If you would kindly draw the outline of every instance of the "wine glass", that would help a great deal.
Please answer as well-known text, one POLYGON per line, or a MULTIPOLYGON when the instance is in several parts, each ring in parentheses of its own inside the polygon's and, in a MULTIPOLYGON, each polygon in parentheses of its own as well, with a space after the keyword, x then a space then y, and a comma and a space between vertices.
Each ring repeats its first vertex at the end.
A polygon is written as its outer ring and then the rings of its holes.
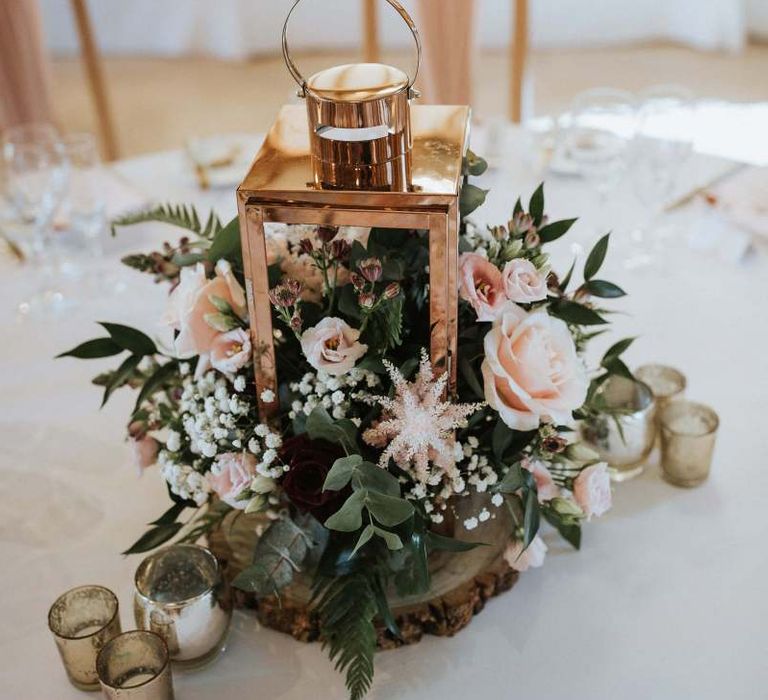
POLYGON ((58 284, 59 260, 57 241, 53 235, 53 220, 66 190, 69 170, 68 163, 55 130, 52 126, 44 124, 30 124, 10 128, 4 133, 2 153, 6 174, 7 197, 21 226, 28 231, 28 236, 19 242, 27 258, 38 270, 39 289, 31 299, 21 302, 18 309, 23 313, 28 313, 34 308, 59 306, 65 300, 58 284))
POLYGON ((659 220, 669 202, 673 200, 683 170, 689 160, 693 150, 695 104, 693 92, 681 86, 663 85, 650 88, 641 93, 638 114, 638 127, 633 150, 632 180, 635 194, 642 208, 643 220, 631 233, 630 237, 632 246, 629 257, 624 261, 627 267, 639 267, 650 263, 653 259, 653 253, 663 248, 671 232, 659 220))

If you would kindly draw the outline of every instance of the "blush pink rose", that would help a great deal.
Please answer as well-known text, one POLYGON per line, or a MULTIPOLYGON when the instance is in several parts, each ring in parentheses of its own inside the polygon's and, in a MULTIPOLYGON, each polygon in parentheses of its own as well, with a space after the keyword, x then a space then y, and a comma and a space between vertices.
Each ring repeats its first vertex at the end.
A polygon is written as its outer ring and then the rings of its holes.
POLYGON ((210 353, 210 361, 213 368, 227 375, 232 375, 250 361, 252 348, 249 333, 242 329, 235 329, 231 331, 219 334, 214 341, 210 353))
POLYGON ((502 277, 505 295, 510 301, 521 304, 525 304, 543 300, 547 298, 547 291, 546 276, 540 273, 529 260, 519 258, 507 262, 502 272, 502 277))
POLYGON ((523 550, 523 542, 519 540, 510 543, 505 550, 504 557, 510 567, 519 572, 525 571, 529 568, 537 568, 543 565, 548 548, 540 537, 536 536, 525 550, 523 550))
POLYGON ((250 487, 251 482, 256 475, 256 459, 251 453, 226 453, 217 457, 207 478, 211 488, 218 496, 222 500, 234 509, 245 510, 248 504, 248 499, 238 500, 239 496, 250 487))
POLYGON ((139 473, 143 473, 145 469, 155 464, 158 452, 159 444, 154 438, 145 435, 137 439, 131 438, 130 443, 133 454, 133 459, 139 473))
POLYGON ((537 487, 538 500, 543 503, 559 496, 560 490, 554 481, 552 476, 548 468, 544 462, 540 460, 525 459, 521 462, 523 467, 532 473, 537 487))
POLYGON ((344 374, 353 368, 355 364, 367 351, 367 345, 358 342, 360 332, 352 328, 343 320, 333 317, 328 317, 323 319, 315 326, 306 330, 301 337, 301 344, 302 350, 308 362, 316 369, 326 371, 329 375, 338 376, 344 374))
POLYGON ((600 516, 607 512, 612 506, 612 498, 609 473, 606 464, 602 462, 589 466, 582 470, 574 481, 573 492, 575 500, 589 518, 593 516, 600 516))
POLYGON ((199 262, 195 267, 182 268, 179 284, 169 297, 169 306, 166 316, 166 322, 180 332, 174 342, 178 358, 188 358, 209 353, 220 332, 211 326, 204 318, 209 314, 220 313, 210 298, 217 297, 227 302, 235 313, 241 318, 246 317, 246 303, 244 290, 237 280, 229 263, 221 259, 216 266, 216 276, 212 279, 207 281, 204 267, 199 262))
POLYGON ((506 302, 506 298, 501 273, 498 268, 481 255, 473 253, 465 253, 460 256, 459 265, 460 296, 470 303, 477 314, 478 321, 492 321, 498 316, 506 302))
POLYGON ((512 429, 526 431, 538 428, 542 420, 563 423, 570 421, 572 412, 583 404, 586 397, 588 382, 585 368, 577 356, 573 340, 566 324, 561 320, 551 317, 543 310, 528 313, 513 304, 508 304, 484 339, 485 358, 482 364, 486 402, 500 414, 504 423, 512 429))

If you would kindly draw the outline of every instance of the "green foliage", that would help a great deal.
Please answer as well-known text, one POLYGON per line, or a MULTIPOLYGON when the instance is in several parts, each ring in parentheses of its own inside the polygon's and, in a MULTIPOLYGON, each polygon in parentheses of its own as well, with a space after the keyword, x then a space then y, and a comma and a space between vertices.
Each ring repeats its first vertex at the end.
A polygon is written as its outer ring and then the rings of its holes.
POLYGON ((183 527, 183 523, 175 522, 163 522, 149 530, 136 541, 133 545, 122 553, 125 555, 144 553, 158 547, 173 538, 183 527))
POLYGON ((374 622, 378 609, 377 601, 380 597, 376 589, 383 590, 384 586, 378 583, 375 571, 359 570, 333 578, 317 578, 314 588, 315 610, 319 618, 323 647, 328 650, 331 661, 335 662, 336 670, 346 674, 346 685, 351 700, 361 700, 371 687, 374 671, 374 658, 377 637, 374 622))
POLYGON ((138 411, 144 402, 157 392, 165 388, 169 382, 176 378, 178 371, 178 361, 172 360, 166 364, 158 366, 156 370, 152 373, 144 383, 135 403, 134 412, 138 411))
POLYGON ((571 325, 583 326, 596 325, 601 325, 609 323, 599 313, 577 302, 564 299, 557 299, 552 302, 549 307, 549 313, 571 325))
POLYGON ((142 357, 135 355, 131 355, 123 361, 119 367, 111 376, 106 385, 102 400, 101 407, 105 405, 113 392, 127 383, 137 369, 142 357))
POLYGON ((463 220, 480 207, 485 202, 489 190, 484 190, 470 183, 464 183, 461 189, 459 203, 460 215, 463 220))
POLYGON ((150 222, 156 222, 169 224, 186 230, 206 238, 212 238, 221 228, 221 222, 212 210, 203 226, 194 205, 177 205, 163 204, 142 211, 130 213, 112 220, 112 236, 116 235, 116 228, 150 222))
POLYGON ((213 241, 207 253, 208 260, 214 264, 221 259, 225 259, 241 270, 243 264, 239 220, 236 216, 222 228, 217 231, 213 237, 213 241))
POLYGON ((353 454, 358 452, 357 441, 357 427, 349 419, 334 420, 322 405, 318 405, 307 418, 306 425, 306 430, 311 439, 322 439, 340 445, 347 454, 353 454))
POLYGON ((462 170, 464 175, 479 176, 483 175, 486 171, 488 167, 487 161, 473 152, 472 150, 468 150, 463 162, 463 166, 462 170))
POLYGON ((541 183, 531 197, 529 204, 529 213, 533 219, 533 223, 537 228, 541 226, 542 220, 544 213, 544 184, 541 183))
POLYGON ((294 520, 286 517, 273 523, 259 539, 254 552, 253 563, 239 574, 233 581, 233 585, 242 590, 253 593, 260 597, 272 594, 278 594, 280 590, 291 583, 295 573, 300 570, 312 549, 325 546, 328 534, 310 514, 294 520))
POLYGON ((602 266, 607 252, 610 235, 610 233, 602 237, 594 246, 587 258, 584 269, 584 279, 588 281, 592 279, 602 266))
POLYGON ((566 234, 577 220, 577 219, 560 220, 546 225, 539 229, 538 234, 542 244, 553 242, 566 234))
POLYGON ((618 298, 626 295, 626 293, 617 285, 608 281, 591 279, 584 284, 584 289, 593 296, 604 298, 618 298))
POLYGON ((87 341, 70 350, 57 355, 56 359, 64 357, 72 357, 80 359, 94 359, 112 356, 122 353, 124 349, 110 338, 100 338, 87 341))
POLYGON ((151 355, 157 353, 157 348, 154 342, 144 333, 134 328, 118 324, 106 322, 100 322, 100 325, 109 333, 112 340, 123 349, 139 356, 151 355))

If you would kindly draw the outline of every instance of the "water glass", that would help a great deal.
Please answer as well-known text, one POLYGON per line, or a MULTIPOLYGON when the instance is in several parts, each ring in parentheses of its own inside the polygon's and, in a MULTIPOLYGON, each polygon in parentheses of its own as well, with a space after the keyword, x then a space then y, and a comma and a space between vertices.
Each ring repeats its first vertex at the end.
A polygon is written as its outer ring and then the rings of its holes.
POLYGON ((187 667, 200 666, 215 658, 223 649, 232 615, 232 600, 229 588, 216 558, 207 548, 190 544, 178 544, 161 549, 145 558, 137 569, 135 577, 134 612, 137 628, 157 632, 164 638, 174 664, 187 667))
POLYGON ((49 628, 53 634, 67 674, 72 684, 82 690, 98 690, 99 685, 96 667, 97 654, 102 647, 121 632, 118 601, 114 593, 104 587, 91 585, 75 588, 61 595, 51 607, 48 616, 49 628))
POLYGON ((97 665, 98 677, 104 696, 109 700, 174 700, 174 695, 172 676, 168 650, 164 641, 160 636, 152 632, 142 631, 130 631, 116 637, 103 647, 98 656, 97 665))
POLYGON ((672 484, 685 487, 692 487, 700 484, 708 478, 711 466, 719 420, 714 410, 702 404, 681 400, 668 403, 661 413, 661 464, 664 476, 672 484))

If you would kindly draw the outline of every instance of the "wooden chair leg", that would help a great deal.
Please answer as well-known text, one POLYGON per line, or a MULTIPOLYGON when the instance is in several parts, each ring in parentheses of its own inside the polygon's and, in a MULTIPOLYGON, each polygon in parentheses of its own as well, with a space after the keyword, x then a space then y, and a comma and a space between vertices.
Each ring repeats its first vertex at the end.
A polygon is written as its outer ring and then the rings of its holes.
POLYGON ((511 72, 510 93, 510 117, 513 122, 520 123, 522 119, 522 108, 525 72, 528 50, 528 0, 514 0, 513 26, 513 41, 510 48, 510 68, 511 72))
POLYGON ((377 63, 381 61, 378 31, 378 21, 376 0, 362 0, 363 4, 363 53, 364 61, 370 63, 377 63))
POLYGON ((75 17, 87 79, 89 84, 97 115, 99 132, 104 158, 108 160, 115 160, 118 156, 118 148, 111 113, 101 59, 94 38, 87 6, 86 0, 71 0, 72 9, 75 17))

